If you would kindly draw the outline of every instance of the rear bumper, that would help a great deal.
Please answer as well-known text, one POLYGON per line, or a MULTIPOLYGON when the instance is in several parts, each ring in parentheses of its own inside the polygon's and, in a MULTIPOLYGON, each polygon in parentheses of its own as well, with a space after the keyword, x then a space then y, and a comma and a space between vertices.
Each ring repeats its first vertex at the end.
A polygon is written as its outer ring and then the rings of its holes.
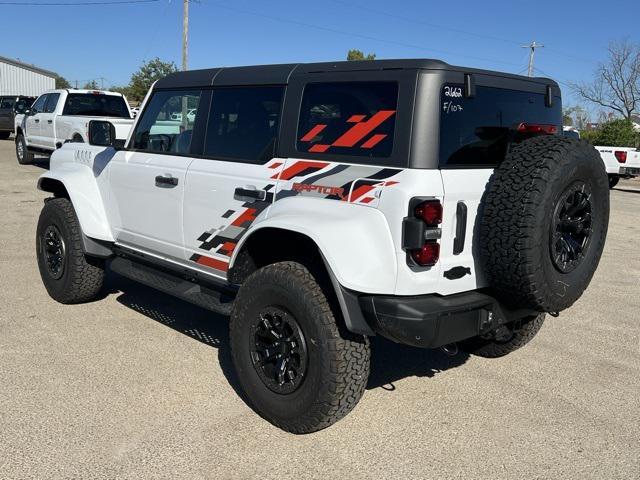
POLYGON ((620 170, 620 174, 621 176, 630 177, 640 175, 640 167, 621 167, 620 170))
POLYGON ((435 348, 486 333, 505 323, 532 313, 532 311, 515 311, 507 309, 491 296, 475 291, 446 296, 434 295, 410 296, 391 296, 367 295, 359 297, 360 306, 365 319, 375 332, 395 342, 423 348, 435 348))

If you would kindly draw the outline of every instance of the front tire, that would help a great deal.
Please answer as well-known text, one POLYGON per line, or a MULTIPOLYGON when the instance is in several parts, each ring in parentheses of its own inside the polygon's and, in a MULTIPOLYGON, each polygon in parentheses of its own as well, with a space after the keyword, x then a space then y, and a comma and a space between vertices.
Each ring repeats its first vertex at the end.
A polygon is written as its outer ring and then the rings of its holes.
POLYGON ((94 299, 101 290, 104 278, 104 261, 100 259, 86 256, 83 250, 81 229, 71 202, 65 198, 54 198, 47 200, 41 212, 37 227, 36 250, 40 275, 47 291, 54 300, 64 304, 83 303, 94 299))
POLYGON ((23 134, 19 134, 16 138, 16 154, 17 160, 20 165, 25 165, 32 164, 34 160, 34 154, 28 150, 23 134))
POLYGON ((460 343, 461 348, 468 353, 487 358, 496 358, 504 356, 522 347, 531 341, 541 328, 544 322, 545 314, 539 314, 532 316, 523 318, 502 327, 503 331, 499 332, 493 332, 491 335, 483 337, 478 336, 464 341, 460 343))
POLYGON ((232 356, 242 389, 257 412, 274 425, 286 431, 299 434, 317 431, 332 425, 352 410, 361 398, 368 380, 370 352, 368 338, 350 333, 337 320, 338 310, 331 305, 322 289, 307 268, 297 262, 282 262, 263 267, 249 276, 239 291, 231 316, 230 333, 232 356))

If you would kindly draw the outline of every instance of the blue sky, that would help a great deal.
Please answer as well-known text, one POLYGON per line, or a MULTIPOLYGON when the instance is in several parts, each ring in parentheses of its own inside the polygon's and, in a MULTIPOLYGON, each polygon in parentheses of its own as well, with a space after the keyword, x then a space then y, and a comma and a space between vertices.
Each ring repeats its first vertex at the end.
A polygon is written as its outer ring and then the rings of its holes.
MULTIPOLYGON (((318 2, 283 0, 262 1, 252 0, 200 0, 191 4, 189 68, 271 63, 304 62, 343 59, 349 47, 376 53, 379 58, 439 58, 449 63, 526 74, 528 51, 519 45, 535 40, 546 47, 536 51, 537 74, 550 76, 562 82, 589 80, 598 62, 606 59, 606 46, 610 40, 625 38, 640 43, 640 0, 533 2, 437 2, 433 0, 386 1, 382 0, 325 0, 318 2)), ((1 55, 16 58, 58 72, 71 81, 105 77, 105 86, 126 84, 143 60, 156 57, 181 63, 182 0, 176 0, 134 5, 57 7, 1 5, 8 0, 0 0, 0 12, 4 20, 0 35, 1 55)), ((563 86, 566 104, 575 102, 567 87, 563 86)), ((46 2, 77 0, 36 0, 46 2)))

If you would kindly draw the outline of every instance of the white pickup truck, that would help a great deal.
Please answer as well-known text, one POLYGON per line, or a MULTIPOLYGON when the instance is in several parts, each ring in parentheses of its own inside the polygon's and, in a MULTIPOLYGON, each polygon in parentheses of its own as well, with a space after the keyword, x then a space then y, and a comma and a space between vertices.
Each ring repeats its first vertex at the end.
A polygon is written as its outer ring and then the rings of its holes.
POLYGON ((640 175, 640 150, 630 147, 623 147, 597 146, 596 147, 604 163, 609 179, 610 188, 614 188, 620 178, 631 178, 640 175))
POLYGON ((41 95, 25 113, 15 117, 15 136, 17 161, 21 164, 28 164, 32 162, 35 154, 47 156, 68 141, 87 143, 88 139, 88 128, 90 120, 106 120, 114 125, 117 139, 125 140, 134 122, 128 103, 122 94, 108 91, 69 89, 49 91, 41 95))

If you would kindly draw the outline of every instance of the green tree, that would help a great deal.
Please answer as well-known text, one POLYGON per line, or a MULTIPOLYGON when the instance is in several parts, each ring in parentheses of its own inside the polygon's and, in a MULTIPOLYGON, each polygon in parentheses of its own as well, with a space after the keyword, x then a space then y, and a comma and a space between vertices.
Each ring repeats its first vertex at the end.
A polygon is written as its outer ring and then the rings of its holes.
POLYGON ((596 130, 584 132, 583 137, 594 145, 605 146, 630 147, 637 147, 640 142, 640 134, 634 130, 632 121, 625 119, 616 119, 603 124, 596 130))
POLYGON ((129 87, 129 99, 137 102, 141 102, 151 86, 156 81, 178 70, 174 62, 165 62, 157 58, 143 63, 139 70, 132 75, 129 87))
POLYGON ((63 77, 59 75, 58 74, 55 78, 55 88, 58 89, 63 89, 70 88, 71 86, 69 82, 63 77))
POLYGON ((347 58, 348 61, 369 60, 375 60, 376 56, 376 54, 374 53, 370 53, 365 55, 362 51, 356 49, 352 49, 348 51, 347 58))
POLYGON ((128 101, 129 100, 131 96, 131 90, 130 86, 115 86, 110 88, 110 91, 120 93, 126 97, 128 101))

